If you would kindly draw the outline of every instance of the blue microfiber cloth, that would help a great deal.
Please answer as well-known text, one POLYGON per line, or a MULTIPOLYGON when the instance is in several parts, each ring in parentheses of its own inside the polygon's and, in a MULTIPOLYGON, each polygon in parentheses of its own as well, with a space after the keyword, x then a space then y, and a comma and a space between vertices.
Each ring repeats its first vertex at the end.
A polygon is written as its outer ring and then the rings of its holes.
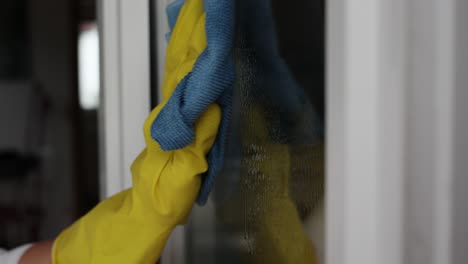
MULTIPOLYGON (((235 5, 234 0, 204 0, 204 8, 206 15, 206 25, 207 47, 198 58, 191 72, 179 83, 174 92, 152 125, 151 132, 152 138, 158 142, 163 150, 169 151, 182 148, 190 144, 194 138, 193 125, 210 104, 217 103, 222 108, 222 119, 215 143, 208 156, 209 168, 203 177, 203 182, 196 202, 201 205, 205 204, 211 191, 216 177, 222 169, 224 158, 224 153, 232 109, 232 90, 235 78, 235 73, 233 57, 233 51, 235 32, 235 5)), ((178 1, 168 10, 170 14, 169 21, 170 26, 175 24, 182 1, 178 1)))

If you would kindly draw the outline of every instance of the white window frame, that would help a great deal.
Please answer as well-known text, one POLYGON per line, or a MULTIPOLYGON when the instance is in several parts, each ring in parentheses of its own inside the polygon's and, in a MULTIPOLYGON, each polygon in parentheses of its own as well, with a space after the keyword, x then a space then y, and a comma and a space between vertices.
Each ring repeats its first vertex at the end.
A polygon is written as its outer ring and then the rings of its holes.
POLYGON ((326 264, 359 263, 401 263, 401 248, 397 246, 401 240, 402 223, 402 189, 403 171, 404 89, 405 69, 403 65, 404 47, 401 43, 406 39, 403 33, 404 15, 395 17, 396 23, 382 10, 402 14, 404 9, 403 0, 388 1, 382 0, 364 0, 360 1, 330 0, 328 4, 327 53, 327 156, 326 225, 327 229, 326 264), (392 72, 392 77, 385 73, 392 72), (387 137, 389 133, 395 137, 387 137), (382 122, 383 118, 389 122, 382 122))
POLYGON ((145 145, 142 130, 144 122, 150 110, 150 62, 149 7, 148 0, 100 0, 98 6, 98 14, 101 45, 101 82, 100 132, 101 154, 101 197, 105 198, 131 186, 131 180, 130 165, 136 157, 143 149, 145 145))
POLYGON ((464 132, 468 131, 468 105, 460 103, 468 97, 466 86, 468 82, 468 34, 461 33, 468 11, 468 5, 462 0, 329 0, 327 4, 328 59, 327 78, 327 237, 326 264, 422 263, 465 263, 468 254, 467 237, 456 234, 467 232, 468 211, 462 190, 468 183, 464 175, 468 170, 466 150, 457 146, 467 146, 464 132))

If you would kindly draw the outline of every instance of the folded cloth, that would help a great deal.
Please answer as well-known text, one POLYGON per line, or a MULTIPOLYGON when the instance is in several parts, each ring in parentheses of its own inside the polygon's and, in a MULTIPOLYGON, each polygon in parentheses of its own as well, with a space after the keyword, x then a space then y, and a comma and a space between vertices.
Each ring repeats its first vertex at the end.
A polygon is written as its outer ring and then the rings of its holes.
MULTIPOLYGON (((216 103, 222 108, 222 120, 215 143, 208 155, 209 169, 203 176, 203 182, 197 200, 197 204, 204 205, 212 188, 216 177, 222 169, 224 158, 224 152, 232 108, 232 90, 235 77, 234 63, 232 54, 234 42, 235 24, 235 5, 233 0, 203 0, 203 15, 198 19, 177 14, 181 0, 174 4, 169 10, 175 10, 169 20, 171 25, 176 17, 178 18, 168 45, 174 47, 167 52, 166 65, 166 73, 163 88, 163 98, 165 105, 152 125, 151 135, 160 145, 163 150, 168 151, 179 149, 189 145, 194 139, 193 127, 195 122, 211 103, 216 103), (193 59, 197 60, 190 72, 177 82, 170 76, 188 67, 193 59), (184 30, 188 34, 181 34, 184 30), (205 30, 200 30, 201 26, 205 30)), ((187 0, 182 9, 196 9, 201 0, 187 0)))

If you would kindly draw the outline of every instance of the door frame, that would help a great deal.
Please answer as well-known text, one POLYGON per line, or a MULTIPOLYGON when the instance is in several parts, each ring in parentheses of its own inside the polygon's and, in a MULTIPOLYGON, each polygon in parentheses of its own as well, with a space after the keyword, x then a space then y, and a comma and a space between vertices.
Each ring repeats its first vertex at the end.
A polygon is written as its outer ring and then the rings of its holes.
POLYGON ((99 0, 98 5, 98 16, 101 52, 101 102, 99 111, 100 135, 101 198, 106 198, 131 186, 131 179, 130 166, 134 159, 145 146, 142 130, 144 122, 150 110, 150 48, 148 0, 99 0))

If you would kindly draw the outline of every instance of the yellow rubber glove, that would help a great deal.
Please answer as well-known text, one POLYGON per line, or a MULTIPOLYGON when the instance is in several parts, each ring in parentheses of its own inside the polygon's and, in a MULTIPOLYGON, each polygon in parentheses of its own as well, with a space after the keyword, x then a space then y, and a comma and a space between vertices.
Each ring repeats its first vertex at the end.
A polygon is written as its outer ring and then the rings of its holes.
MULTIPOLYGON (((147 147, 136 159, 132 165, 133 187, 102 202, 89 213, 59 235, 54 244, 53 264, 94 263, 122 263, 155 264, 171 232, 176 225, 184 223, 196 199, 201 183, 200 175, 207 171, 208 165, 205 157, 215 140, 221 117, 221 109, 216 105, 211 105, 196 123, 194 141, 191 145, 179 150, 167 152, 162 151, 157 143, 150 136, 151 125, 165 103, 152 111, 144 126, 144 135, 147 147)), ((206 38, 204 30, 204 18, 202 0, 188 0, 181 11, 169 44, 167 56, 165 78, 163 86, 164 102, 166 102, 178 83, 190 72, 197 58, 206 46, 206 38)))

